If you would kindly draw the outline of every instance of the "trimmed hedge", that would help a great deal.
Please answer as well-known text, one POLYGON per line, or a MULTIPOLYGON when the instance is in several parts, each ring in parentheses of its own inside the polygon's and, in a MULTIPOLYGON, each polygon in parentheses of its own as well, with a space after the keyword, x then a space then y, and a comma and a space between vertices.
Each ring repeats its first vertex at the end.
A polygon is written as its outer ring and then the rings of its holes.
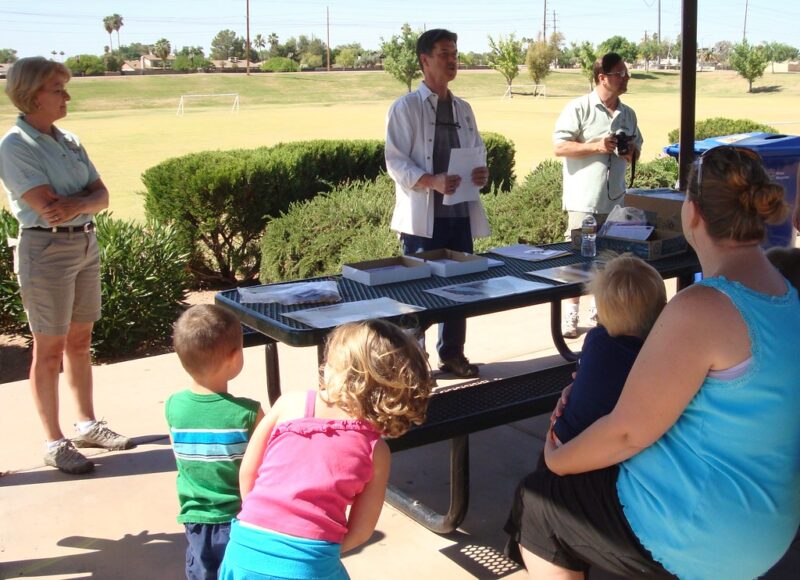
MULTIPOLYGON (((744 133, 756 132, 773 133, 780 133, 776 129, 768 125, 762 124, 746 119, 734 119, 719 117, 715 117, 696 122, 695 127, 695 141, 714 137, 744 133)), ((671 144, 679 142, 679 127, 669 132, 667 142, 671 144)))
POLYGON ((357 181, 342 186, 328 193, 320 195, 309 201, 293 203, 286 213, 270 222, 261 241, 261 264, 260 279, 261 283, 305 278, 328 274, 338 273, 344 263, 373 258, 399 255, 400 249, 396 234, 388 229, 394 204, 394 182, 385 173, 373 181, 357 181))
MULTIPOLYGON (((389 226, 394 203, 394 182, 385 174, 374 181, 364 181, 351 183, 308 201, 294 204, 284 215, 271 221, 261 242, 262 262, 260 281, 265 283, 340 273, 343 264, 371 259, 401 255, 397 234, 389 226)), ((491 192, 481 196, 493 230, 492 238, 476 240, 476 251, 483 251, 496 245, 515 243, 521 238, 536 243, 546 243, 562 239, 566 224, 565 214, 561 209, 561 164, 555 161, 545 161, 521 184, 500 196, 491 192)))
MULTIPOLYGON (((334 187, 354 180, 373 179, 385 168, 383 141, 375 140, 353 141, 315 141, 280 144, 270 148, 196 153, 167 160, 147 170, 142 177, 145 187, 145 209, 147 216, 174 226, 186 248, 192 250, 191 269, 200 279, 218 279, 229 283, 254 279, 260 270, 260 254, 257 243, 269 218, 278 216, 294 202, 309 199, 334 187)), ((514 180, 514 144, 499 134, 481 134, 486 144, 490 180, 486 190, 509 190, 514 180)))
MULTIPOLYGON (((148 347, 170 344, 173 323, 182 310, 182 303, 188 292, 190 280, 185 268, 188 256, 182 249, 175 232, 172 228, 150 224, 145 225, 113 219, 106 213, 96 216, 98 243, 100 247, 101 265, 102 317, 94 326, 92 350, 95 358, 100 360, 136 354, 148 347)), ((11 275, 13 259, 11 251, 3 243, 0 256, 0 332, 30 336, 15 277, 11 275)), ((16 234, 17 222, 6 210, 0 208, 0 235, 16 234)))
POLYGON ((563 240, 567 222, 566 213, 562 208, 562 163, 557 160, 546 160, 541 163, 520 183, 507 194, 499 196, 483 196, 482 200, 488 216, 491 227, 491 237, 475 239, 475 252, 484 252, 494 247, 523 242, 534 244, 552 243, 563 240))
MULTIPOLYGON (((266 283, 299 279, 340 273, 342 264, 399 255, 401 251, 397 235, 389 226, 394 203, 394 182, 384 173, 374 181, 359 181, 342 186, 308 201, 294 203, 284 215, 271 221, 261 241, 261 282, 266 283)), ((475 252, 484 252, 494 247, 516 243, 522 241, 535 244, 553 243, 563 240, 567 222, 566 212, 562 210, 562 163, 557 160, 546 160, 509 192, 502 195, 483 194, 482 199, 492 230, 492 236, 475 240, 475 252)), ((674 159, 665 157, 638 166, 636 185, 649 188, 671 187, 677 179, 677 164, 674 159)))

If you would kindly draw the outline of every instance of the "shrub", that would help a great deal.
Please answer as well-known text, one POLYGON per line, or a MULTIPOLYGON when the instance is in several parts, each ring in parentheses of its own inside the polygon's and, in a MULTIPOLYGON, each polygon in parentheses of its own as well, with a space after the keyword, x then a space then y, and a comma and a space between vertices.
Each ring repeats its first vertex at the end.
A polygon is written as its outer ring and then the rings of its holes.
POLYGON ((515 147, 512 141, 500 134, 491 132, 481 133, 487 152, 487 165, 489 169, 489 180, 481 192, 498 191, 509 191, 514 184, 516 179, 514 171, 515 163, 515 147))
POLYGON ((172 333, 172 325, 180 313, 181 305, 188 291, 189 279, 185 267, 188 255, 182 250, 174 228, 149 223, 144 225, 133 222, 113 219, 107 213, 96 216, 98 241, 101 259, 101 284, 103 300, 102 316, 93 329, 93 351, 95 358, 102 359, 135 354, 145 348, 168 344, 172 333))
POLYGON ((385 173, 373 181, 357 181, 343 185, 327 194, 320 195, 309 201, 293 203, 285 214, 271 221, 261 241, 262 256, 260 281, 264 283, 340 273, 342 264, 367 259, 399 255, 400 249, 396 234, 388 228, 394 204, 394 183, 385 173))
MULTIPOLYGON (((384 174, 374 181, 351 182, 309 201, 294 203, 286 213, 270 222, 261 241, 262 258, 260 279, 262 283, 297 279, 340 273, 342 264, 399 255, 400 247, 396 234, 389 226, 394 203, 394 182, 384 174)), ((493 232, 491 238, 476 240, 476 251, 484 251, 494 246, 515 243, 521 238, 534 243, 544 243, 562 240, 566 224, 566 214, 561 209, 561 164, 556 161, 545 161, 523 182, 502 195, 484 194, 482 198, 493 232)))
MULTIPOLYGON (((173 323, 179 314, 189 287, 189 278, 185 268, 188 256, 182 251, 174 229, 149 223, 145 225, 114 219, 104 213, 96 216, 98 243, 100 247, 101 267, 102 317, 94 326, 93 339, 93 354, 97 360, 136 354, 145 348, 169 344, 173 323)), ((16 279, 12 275, 11 252, 3 245, 0 256, 0 332, 30 335, 19 294, 16 279)), ((16 235, 17 221, 5 210, 0 210, 0 235, 16 235)))
POLYGON ((677 159, 670 157, 657 158, 649 162, 641 163, 637 163, 634 183, 634 187, 642 189, 669 188, 675 187, 675 185, 678 180, 679 168, 677 159))
MULTIPOLYGON (((145 209, 147 216, 175 226, 181 241, 191 254, 191 269, 200 279, 218 279, 228 283, 253 279, 258 275, 261 255, 257 243, 269 219, 287 210, 291 203, 311 198, 340 184, 359 179, 374 179, 385 166, 383 141, 375 140, 354 141, 315 141, 280 144, 271 148, 197 153, 167 160, 147 170, 142 178, 146 188, 145 209)), ((487 148, 487 163, 491 174, 487 190, 509 190, 514 182, 514 144, 500 135, 488 133, 483 135, 487 148)))
POLYGON ((361 178, 374 178, 381 170, 383 163, 383 144, 379 141, 317 141, 283 144, 274 147, 249 150, 205 152, 169 159, 147 170, 143 175, 146 215, 161 222, 174 225, 181 241, 192 252, 191 268, 198 277, 234 282, 238 279, 249 280, 257 276, 260 258, 257 242, 269 218, 286 210, 291 202, 309 198, 347 180, 361 178))
MULTIPOLYGON (((776 129, 768 125, 762 124, 746 119, 734 119, 718 117, 701 120, 695 124, 695 140, 701 140, 713 137, 753 132, 778 133, 776 129)), ((677 128, 669 132, 667 139, 670 144, 679 142, 679 130, 677 128)))
POLYGON ((289 58, 283 57, 273 57, 261 63, 260 70, 267 72, 295 72, 299 71, 299 66, 296 62, 289 58))
POLYGON ((16 238, 18 233, 18 223, 11 213, 0 207, 0 333, 21 334, 28 333, 27 321, 19 293, 19 288, 13 268, 13 251, 6 243, 6 238, 16 238))
POLYGON ((534 171, 527 176, 523 182, 516 185, 509 193, 496 196, 483 196, 482 200, 488 215, 492 232, 490 237, 475 240, 475 252, 482 252, 494 247, 516 243, 523 241, 534 244, 552 243, 563 240, 566 223, 566 212, 562 210, 562 163, 556 160, 545 160, 536 167, 534 171))

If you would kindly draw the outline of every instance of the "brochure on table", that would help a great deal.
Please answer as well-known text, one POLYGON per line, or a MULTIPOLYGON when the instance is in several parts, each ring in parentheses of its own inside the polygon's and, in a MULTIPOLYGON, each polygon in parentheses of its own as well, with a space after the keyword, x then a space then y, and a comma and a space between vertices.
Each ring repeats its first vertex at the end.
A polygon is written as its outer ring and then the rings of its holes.
POLYGON ((475 168, 486 166, 486 161, 485 152, 483 148, 472 147, 474 148, 457 148, 451 149, 447 175, 459 175, 461 178, 461 182, 453 194, 443 196, 443 205, 450 205, 470 201, 478 201, 480 188, 473 183, 471 175, 475 168))
POLYGON ((541 261, 558 257, 567 256, 571 255, 571 251, 544 248, 527 244, 516 244, 508 246, 495 248, 489 251, 502 256, 531 261, 541 261))
POLYGON ((425 290, 427 292, 458 302, 471 302, 527 292, 553 286, 550 284, 525 280, 512 276, 505 276, 425 290))
POLYGON ((591 280, 593 273, 593 264, 590 262, 582 263, 538 270, 527 272, 527 274, 549 279, 566 284, 577 283, 585 283, 591 280))
POLYGON ((385 318, 418 312, 426 309, 422 307, 407 304, 384 297, 377 299, 351 302, 307 309, 283 314, 283 316, 288 317, 315 328, 332 328, 346 323, 376 318, 385 318))

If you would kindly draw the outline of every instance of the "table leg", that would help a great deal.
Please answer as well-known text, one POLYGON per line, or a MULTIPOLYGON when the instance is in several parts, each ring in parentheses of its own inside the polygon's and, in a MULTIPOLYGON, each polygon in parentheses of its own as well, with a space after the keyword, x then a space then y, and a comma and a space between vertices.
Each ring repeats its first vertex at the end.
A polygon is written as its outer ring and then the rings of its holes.
POLYGON ((275 342, 270 342, 265 345, 265 360, 266 374, 267 392, 270 405, 274 404, 281 394, 280 374, 279 370, 278 349, 278 344, 275 342))
POLYGON ((446 534, 456 530, 463 521, 467 513, 469 502, 469 452, 468 435, 462 435, 451 439, 450 462, 450 504, 446 514, 441 514, 411 497, 394 486, 388 485, 386 495, 386 502, 428 529, 439 534, 446 534))
POLYGON ((561 300, 555 300, 550 303, 551 309, 550 318, 551 330, 551 334, 554 344, 558 351, 565 360, 572 362, 578 360, 578 354, 571 350, 565 341, 561 329, 561 300))

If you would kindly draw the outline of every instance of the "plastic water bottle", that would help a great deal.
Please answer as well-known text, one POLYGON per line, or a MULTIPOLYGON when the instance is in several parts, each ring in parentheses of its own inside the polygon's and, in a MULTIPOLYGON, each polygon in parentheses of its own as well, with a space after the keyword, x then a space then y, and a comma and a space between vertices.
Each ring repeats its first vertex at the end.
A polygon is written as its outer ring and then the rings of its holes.
POLYGON ((581 247, 581 255, 584 257, 596 257, 596 244, 597 222, 593 215, 589 214, 583 219, 581 228, 582 232, 581 247))

